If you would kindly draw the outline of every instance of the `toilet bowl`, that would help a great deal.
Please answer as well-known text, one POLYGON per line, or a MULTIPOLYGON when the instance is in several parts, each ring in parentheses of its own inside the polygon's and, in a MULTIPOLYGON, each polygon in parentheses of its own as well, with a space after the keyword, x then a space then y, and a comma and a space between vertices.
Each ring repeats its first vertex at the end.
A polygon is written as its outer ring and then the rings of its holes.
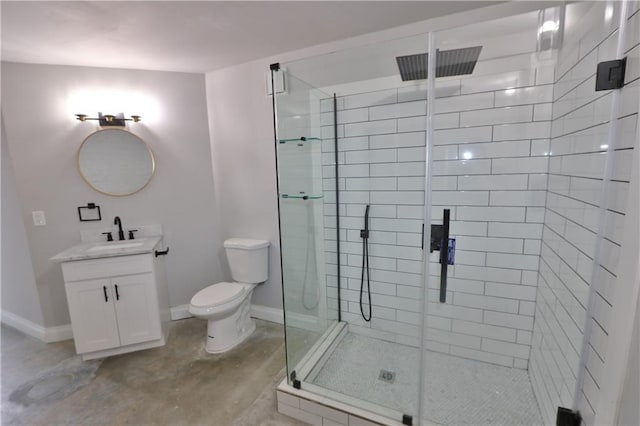
POLYGON ((219 353, 227 351, 236 346, 252 334, 255 329, 255 323, 250 317, 251 296, 254 288, 268 278, 268 241, 233 238, 225 241, 224 246, 234 282, 222 282, 211 285, 201 290, 192 297, 189 307, 189 312, 196 317, 208 321, 205 350, 210 353, 219 353))

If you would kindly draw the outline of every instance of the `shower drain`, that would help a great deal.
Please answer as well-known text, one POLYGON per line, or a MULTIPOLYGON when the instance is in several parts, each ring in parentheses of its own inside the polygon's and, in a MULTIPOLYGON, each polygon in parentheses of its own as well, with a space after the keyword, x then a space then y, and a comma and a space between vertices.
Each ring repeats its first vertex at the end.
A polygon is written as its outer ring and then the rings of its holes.
POLYGON ((395 380, 396 373, 391 371, 385 370, 380 370, 380 372, 378 378, 380 380, 389 383, 393 383, 395 380))

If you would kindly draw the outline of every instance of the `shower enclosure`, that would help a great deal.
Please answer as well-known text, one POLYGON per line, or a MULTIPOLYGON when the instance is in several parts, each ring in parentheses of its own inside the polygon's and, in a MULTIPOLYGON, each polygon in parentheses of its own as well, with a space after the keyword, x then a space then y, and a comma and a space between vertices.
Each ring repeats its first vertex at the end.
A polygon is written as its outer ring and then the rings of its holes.
POLYGON ((279 390, 279 411, 315 424, 325 418, 345 425, 365 419, 380 424, 555 424, 559 406, 591 425, 597 417, 615 292, 625 287, 615 280, 623 266, 622 245, 637 132, 640 42, 638 2, 589 2, 537 10, 456 28, 408 37, 271 66, 275 125, 287 365, 287 380, 279 390), (595 90, 597 63, 627 57, 627 71, 622 89, 595 90))

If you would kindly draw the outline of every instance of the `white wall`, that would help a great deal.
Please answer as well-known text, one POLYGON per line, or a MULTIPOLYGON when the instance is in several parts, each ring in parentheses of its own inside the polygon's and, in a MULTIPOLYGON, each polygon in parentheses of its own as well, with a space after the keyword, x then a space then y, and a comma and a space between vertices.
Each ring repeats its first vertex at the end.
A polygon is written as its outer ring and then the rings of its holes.
POLYGON ((2 202, 1 221, 1 245, 2 249, 1 262, 1 299, 3 316, 12 314, 40 326, 44 325, 43 317, 26 236, 15 180, 15 174, 12 164, 5 131, 4 122, 0 117, 1 133, 1 153, 2 159, 1 170, 2 174, 1 181, 2 202))
POLYGON ((113 217, 119 214, 126 228, 147 224, 160 224, 164 226, 165 244, 172 249, 166 263, 171 306, 186 304, 199 289, 223 279, 224 275, 220 267, 224 259, 218 231, 220 217, 214 203, 209 135, 207 124, 204 76, 195 74, 7 63, 2 63, 2 99, 6 130, 14 167, 22 217, 25 224, 38 291, 42 305, 44 325, 48 327, 67 324, 69 320, 60 265, 50 262, 50 257, 80 241, 79 230, 112 226, 113 217), (96 192, 82 180, 76 167, 76 152, 85 137, 96 129, 95 122, 80 123, 73 117, 74 113, 97 114, 96 110, 80 110, 82 102, 98 104, 110 102, 121 111, 101 111, 139 113, 143 122, 130 125, 130 130, 148 143, 156 158, 156 173, 148 186, 134 195, 123 197, 110 197, 96 192), (103 222, 79 222, 76 207, 95 201, 102 209, 103 222), (30 212, 35 210, 44 210, 48 225, 34 228, 30 212), (100 99, 100 91, 121 95, 115 99, 100 99), (130 111, 131 105, 137 98, 147 99, 138 106, 139 111, 130 111))
POLYGON ((553 423, 557 406, 572 407, 580 365, 591 282, 595 287, 589 341, 587 346, 585 379, 578 396, 578 407, 587 424, 592 424, 600 395, 600 387, 606 374, 603 367, 607 354, 607 334, 615 325, 610 323, 615 287, 619 260, 625 253, 621 246, 624 229, 626 200, 631 174, 631 151, 634 147, 638 107, 640 45, 638 41, 640 26, 640 12, 631 17, 625 51, 628 58, 626 85, 621 91, 622 105, 616 124, 619 130, 615 143, 613 176, 607 190, 608 199, 604 206, 607 222, 604 228, 602 256, 596 260, 596 240, 600 217, 601 191, 603 183, 608 136, 613 94, 609 91, 594 91, 596 63, 615 58, 620 3, 610 12, 606 2, 568 5, 568 16, 580 23, 565 34, 565 44, 559 53, 555 80, 549 171, 549 181, 543 235, 531 366, 530 371, 535 393, 546 421, 553 423), (592 277, 595 261, 597 274, 592 277))

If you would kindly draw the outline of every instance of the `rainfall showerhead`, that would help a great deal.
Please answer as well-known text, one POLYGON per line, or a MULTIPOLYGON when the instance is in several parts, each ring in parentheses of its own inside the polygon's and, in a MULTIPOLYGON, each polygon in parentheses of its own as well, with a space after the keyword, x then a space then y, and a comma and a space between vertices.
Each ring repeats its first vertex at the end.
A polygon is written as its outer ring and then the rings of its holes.
MULTIPOLYGON (((436 78, 470 74, 472 73, 478 60, 482 46, 471 47, 441 51, 437 49, 436 78)), ((420 80, 428 78, 428 53, 416 54, 396 57, 402 80, 403 81, 420 80)))

